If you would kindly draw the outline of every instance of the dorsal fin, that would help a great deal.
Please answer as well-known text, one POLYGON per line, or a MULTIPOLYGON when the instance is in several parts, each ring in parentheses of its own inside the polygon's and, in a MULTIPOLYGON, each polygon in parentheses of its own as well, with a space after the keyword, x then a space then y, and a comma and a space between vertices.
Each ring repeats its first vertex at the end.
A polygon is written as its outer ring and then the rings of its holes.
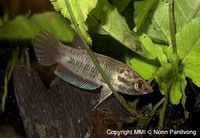
MULTIPOLYGON (((81 49, 85 49, 85 48, 81 39, 78 35, 75 35, 72 42, 72 47, 74 48, 81 49)), ((89 44, 90 48, 92 48, 91 44, 90 46, 89 44)))

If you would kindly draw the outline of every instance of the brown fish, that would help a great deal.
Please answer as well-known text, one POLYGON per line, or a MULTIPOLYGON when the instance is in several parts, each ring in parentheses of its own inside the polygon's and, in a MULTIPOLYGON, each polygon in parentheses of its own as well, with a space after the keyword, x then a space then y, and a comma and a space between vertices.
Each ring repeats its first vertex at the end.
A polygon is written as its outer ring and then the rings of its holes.
MULTIPOLYGON (((103 101, 111 95, 112 93, 107 85, 96 68, 92 60, 88 54, 86 50, 77 49, 66 46, 63 44, 50 33, 46 31, 43 31, 34 37, 33 42, 33 46, 39 63, 45 66, 49 66, 53 64, 58 64, 54 73, 63 80, 71 84, 84 89, 89 90, 93 90, 101 86, 102 86, 100 99, 99 103, 95 107, 95 108, 103 101)), ((94 54, 100 65, 103 70, 109 79, 112 85, 116 91, 124 94, 131 95, 141 95, 149 93, 153 91, 152 87, 135 71, 125 64, 119 61, 104 55, 96 53, 94 54)))

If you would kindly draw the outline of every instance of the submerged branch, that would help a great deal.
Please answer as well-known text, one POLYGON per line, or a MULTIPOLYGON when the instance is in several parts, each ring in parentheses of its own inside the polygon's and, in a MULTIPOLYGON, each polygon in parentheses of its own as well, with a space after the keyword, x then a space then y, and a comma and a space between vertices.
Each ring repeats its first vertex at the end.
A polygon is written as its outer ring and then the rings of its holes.
POLYGON ((129 107, 123 97, 118 94, 113 87, 107 77, 104 72, 101 68, 98 62, 93 53, 90 49, 88 45, 82 35, 75 18, 72 11, 70 4, 68 0, 65 0, 66 5, 68 9, 70 15, 73 23, 77 32, 81 39, 83 43, 83 44, 92 60, 100 74, 101 74, 102 78, 103 78, 110 89, 115 96, 120 102, 131 114, 136 115, 139 113, 135 112, 130 106, 129 107))

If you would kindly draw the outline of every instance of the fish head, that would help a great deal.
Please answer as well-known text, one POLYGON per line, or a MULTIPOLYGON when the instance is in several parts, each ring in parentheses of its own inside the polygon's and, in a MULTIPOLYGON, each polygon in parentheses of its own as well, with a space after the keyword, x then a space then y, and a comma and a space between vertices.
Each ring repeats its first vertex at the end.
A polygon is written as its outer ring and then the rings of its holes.
POLYGON ((130 68, 126 68, 128 69, 123 69, 117 76, 117 90, 122 93, 129 95, 142 95, 150 93, 154 92, 153 91, 152 87, 136 72, 130 68))

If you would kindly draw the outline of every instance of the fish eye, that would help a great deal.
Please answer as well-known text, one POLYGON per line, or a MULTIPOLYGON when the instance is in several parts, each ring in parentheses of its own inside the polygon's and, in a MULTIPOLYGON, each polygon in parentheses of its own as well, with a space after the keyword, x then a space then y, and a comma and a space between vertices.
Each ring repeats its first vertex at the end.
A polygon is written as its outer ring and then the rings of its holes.
POLYGON ((138 91, 142 90, 145 86, 145 85, 143 81, 137 81, 139 82, 135 83, 135 89, 138 91))

